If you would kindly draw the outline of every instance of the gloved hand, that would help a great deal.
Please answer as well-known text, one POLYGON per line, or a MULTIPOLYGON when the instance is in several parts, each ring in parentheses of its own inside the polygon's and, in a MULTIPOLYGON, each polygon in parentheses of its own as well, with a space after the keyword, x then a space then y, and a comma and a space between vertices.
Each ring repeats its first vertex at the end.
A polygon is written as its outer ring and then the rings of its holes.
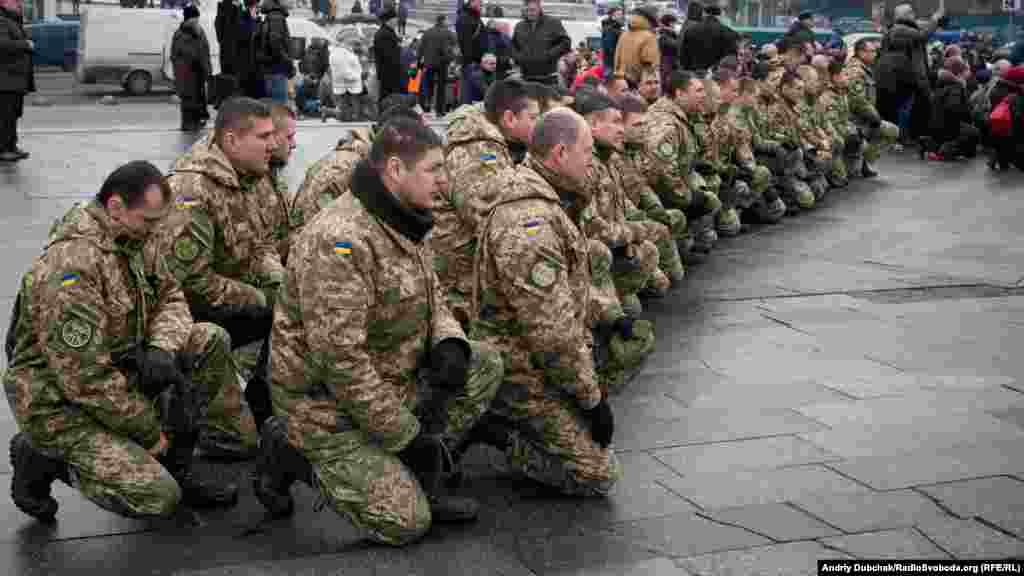
POLYGON ((615 320, 612 327, 614 331, 618 333, 623 339, 631 339, 633 336, 633 319, 627 316, 623 316, 615 320))
POLYGON ((273 319, 272 308, 268 306, 263 306, 254 304, 236 305, 232 304, 219 306, 197 306, 192 309, 193 319, 197 322, 209 322, 219 325, 229 333, 233 346, 242 346, 266 337, 271 331, 273 319))
POLYGON ((798 148, 798 144, 791 142, 784 142, 780 144, 784 150, 788 152, 795 152, 798 148))
POLYGON ((623 259, 627 260, 629 259, 628 250, 628 244, 621 244, 609 245, 610 250, 612 255, 615 260, 623 259))
POLYGON ((396 454, 400 461, 411 470, 424 489, 429 492, 438 485, 443 471, 443 451, 440 438, 436 436, 420 433, 402 450, 396 454))
POLYGON ((159 395, 170 386, 181 381, 184 377, 178 367, 174 354, 155 347, 149 347, 145 351, 139 367, 140 387, 143 394, 149 398, 154 398, 159 395))
POLYGON ((432 348, 430 360, 431 380, 431 385, 453 392, 463 391, 467 382, 467 376, 470 352, 468 345, 463 341, 456 338, 447 338, 432 348))
POLYGON ((604 398, 593 409, 582 411, 583 417, 589 422, 592 437, 597 444, 604 448, 610 445, 614 432, 614 418, 610 407, 604 398))
POLYGON ((693 171, 703 176, 713 176, 715 172, 714 166, 708 162, 701 160, 697 160, 699 161, 694 162, 692 166, 693 171))

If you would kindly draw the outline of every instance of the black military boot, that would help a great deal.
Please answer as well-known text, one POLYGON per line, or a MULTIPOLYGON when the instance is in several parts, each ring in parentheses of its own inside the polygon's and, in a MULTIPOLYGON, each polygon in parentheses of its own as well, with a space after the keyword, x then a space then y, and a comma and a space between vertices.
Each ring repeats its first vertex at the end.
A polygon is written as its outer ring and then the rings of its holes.
POLYGON ((258 431, 262 431, 264 424, 273 414, 269 388, 269 384, 266 379, 262 370, 258 367, 248 382, 243 393, 254 419, 258 431))
POLYGON ((178 483, 182 493, 182 504, 194 508, 231 507, 237 503, 238 495, 237 485, 230 482, 223 484, 201 479, 193 472, 193 453, 198 435, 194 432, 177 433, 166 453, 157 458, 178 483))
POLYGON ((70 485, 70 474, 68 465, 62 461, 45 456, 32 447, 26 435, 18 432, 12 439, 10 445, 10 459, 13 470, 13 477, 11 483, 11 493, 13 501, 21 511, 41 521, 53 521, 58 508, 58 503, 52 496, 50 491, 53 481, 59 479, 70 485))
POLYGON ((433 522, 450 523, 471 521, 476 519, 479 509, 479 503, 473 498, 452 496, 447 487, 443 485, 442 480, 447 473, 451 473, 455 465, 453 457, 441 439, 436 436, 420 434, 402 451, 397 454, 398 458, 411 470, 428 497, 433 522))
POLYGON ((867 161, 863 162, 862 174, 864 178, 874 178, 878 176, 878 172, 873 169, 867 161))
POLYGON ((311 465, 301 452, 287 441, 286 422, 279 417, 270 417, 265 423, 261 432, 261 455, 256 476, 254 480, 254 489, 256 497, 275 518, 290 516, 294 510, 294 501, 290 493, 290 487, 297 480, 313 486, 313 473, 311 465))

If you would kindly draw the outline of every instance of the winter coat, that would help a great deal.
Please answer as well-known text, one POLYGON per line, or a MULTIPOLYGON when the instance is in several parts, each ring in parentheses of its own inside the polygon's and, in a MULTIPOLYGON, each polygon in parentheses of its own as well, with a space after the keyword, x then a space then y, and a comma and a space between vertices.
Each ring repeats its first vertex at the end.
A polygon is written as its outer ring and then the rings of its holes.
POLYGON ((611 18, 606 18, 601 22, 602 32, 601 38, 602 52, 602 58, 604 69, 610 70, 614 69, 615 58, 618 42, 622 33, 622 24, 616 20, 611 18))
POLYGON ((485 30, 486 36, 484 52, 494 54, 497 61, 495 72, 496 78, 505 78, 511 65, 510 59, 511 43, 511 38, 496 28, 488 28, 485 30))
POLYGON ((379 97, 382 101, 386 96, 395 93, 401 93, 403 89, 403 78, 407 71, 402 68, 400 39, 398 35, 388 24, 382 24, 374 36, 373 48, 378 81, 380 85, 379 97))
POLYGON ((1024 34, 1019 34, 1009 58, 1010 62, 1014 66, 1024 65, 1024 34))
POLYGON ((947 73, 940 73, 939 80, 932 97, 932 114, 930 127, 932 138, 939 143, 955 139, 959 135, 961 123, 971 124, 971 115, 964 84, 958 79, 947 73))
POLYGON ((423 33, 420 44, 417 59, 425 65, 432 68, 438 68, 451 62, 454 49, 457 43, 456 35, 446 27, 437 25, 423 33))
POLYGON ((739 35, 733 30, 725 26, 714 16, 707 16, 704 21, 686 29, 681 42, 680 55, 681 67, 685 70, 705 70, 714 67, 726 56, 737 54, 739 35))
POLYGON ((629 30, 620 36, 615 55, 615 75, 627 77, 635 82, 639 80, 639 72, 642 66, 659 66, 661 62, 661 56, 658 45, 658 38, 652 30, 650 21, 643 15, 636 14, 630 17, 629 30))
POLYGON ((260 10, 264 16, 264 20, 261 25, 257 26, 257 59, 265 74, 291 75, 294 67, 290 50, 291 38, 287 23, 288 11, 279 0, 263 0, 260 10))
POLYGON ((930 89, 927 50, 927 41, 934 28, 922 31, 914 21, 898 21, 890 28, 883 40, 877 67, 878 85, 884 90, 894 93, 908 93, 915 89, 926 92, 930 89))
POLYGON ((241 36, 241 28, 240 23, 242 16, 242 8, 234 3, 233 0, 222 0, 218 3, 214 26, 217 40, 220 47, 219 61, 221 74, 237 75, 238 61, 242 54, 239 46, 243 44, 241 36))
POLYGON ((173 36, 170 57, 174 67, 176 93, 180 97, 182 108, 201 108, 206 106, 205 93, 206 82, 211 73, 210 50, 207 38, 199 23, 198 18, 193 18, 183 22, 173 36))
POLYGON ((485 29, 479 13, 467 5, 463 9, 456 26, 458 43, 462 57, 462 65, 467 66, 474 63, 479 63, 484 53, 485 29))
POLYGON ((662 85, 665 86, 670 75, 678 66, 679 35, 672 29, 668 28, 664 28, 659 31, 658 44, 661 57, 660 69, 662 78, 662 85))
POLYGON ((29 45, 29 39, 22 25, 22 18, 15 13, 0 8, 0 92, 26 93, 34 89, 34 83, 32 63, 32 49, 29 45))
POLYGON ((556 74, 558 59, 571 50, 571 41, 560 20, 541 13, 535 21, 524 20, 519 22, 514 29, 512 44, 512 58, 518 62, 524 78, 529 79, 548 77, 556 74))

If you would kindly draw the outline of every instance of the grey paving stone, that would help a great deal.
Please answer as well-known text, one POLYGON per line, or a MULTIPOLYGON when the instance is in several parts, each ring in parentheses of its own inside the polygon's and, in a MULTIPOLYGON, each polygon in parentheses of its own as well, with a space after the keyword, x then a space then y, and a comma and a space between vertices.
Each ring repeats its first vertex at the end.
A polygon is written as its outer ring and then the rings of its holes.
POLYGON ((654 559, 666 554, 639 541, 625 537, 609 529, 591 529, 580 527, 570 532, 545 536, 523 535, 516 538, 514 554, 524 562, 530 570, 537 574, 574 572, 587 574, 595 570, 601 570, 610 565, 626 566, 654 559))
POLYGON ((811 495, 793 501, 792 504, 813 516, 847 533, 868 532, 914 526, 926 518, 945 517, 945 513, 929 499, 912 490, 901 490, 889 492, 873 492, 811 495))
POLYGON ((1009 536, 974 520, 966 520, 955 518, 924 520, 918 527, 923 533, 956 558, 970 558, 977 559, 1021 557, 1024 553, 1024 541, 1009 536))
POLYGON ((721 409, 739 406, 756 407, 762 409, 796 408, 802 405, 842 401, 846 397, 813 381, 775 381, 763 377, 712 383, 692 390, 692 395, 680 397, 683 392, 678 390, 671 393, 672 397, 681 401, 691 408, 716 408, 721 409))
POLYGON ((778 436, 774 437, 695 445, 654 451, 653 455, 659 460, 684 476, 695 474, 705 474, 738 470, 768 469, 840 460, 837 456, 819 448, 809 442, 793 436, 778 436))
POLYGON ((668 487, 705 509, 728 508, 795 500, 812 494, 864 492, 869 489, 818 464, 774 470, 737 471, 689 476, 675 481, 668 487))
POLYGON ((821 430, 824 426, 790 410, 759 410, 742 407, 731 409, 686 409, 681 412, 681 420, 637 422, 625 427, 616 427, 615 446, 617 450, 629 451, 702 443, 791 434, 821 430))
POLYGON ((879 397, 860 400, 852 400, 801 405, 795 410, 832 428, 847 426, 861 427, 884 424, 914 424, 918 419, 995 410, 1019 404, 1024 405, 1024 394, 1000 386, 981 390, 915 390, 901 396, 879 397))
POLYGON ((1000 419, 1014 424, 1019 428, 1024 429, 1024 406, 1019 405, 990 411, 990 413, 994 416, 1000 419))
POLYGON ((741 528, 726 526, 692 514, 682 514, 668 517, 650 519, 615 525, 609 528, 610 532, 625 541, 659 556, 691 556, 725 550, 742 548, 771 543, 768 539, 741 528))
POLYGON ((873 532, 840 536, 822 539, 822 543, 829 547, 838 549, 854 557, 870 559, 906 559, 910 558, 919 559, 948 559, 950 556, 938 548, 914 529, 907 528, 903 529, 873 532))
POLYGON ((817 576, 817 560, 834 559, 845 559, 849 557, 839 552, 827 549, 817 542, 794 542, 739 550, 722 552, 680 559, 676 561, 696 576, 817 576))
POLYGON ((943 505, 961 518, 980 517, 1019 537, 1024 537, 1024 482, 1011 477, 993 477, 921 487, 919 489, 940 501, 943 505))
POLYGON ((719 522, 742 527, 780 542, 805 540, 841 534, 840 530, 829 526, 810 516, 801 510, 786 503, 772 503, 768 504, 713 510, 701 514, 719 522))
POLYGON ((691 573, 667 558, 655 558, 624 565, 613 562, 606 566, 564 570, 546 570, 539 573, 543 576, 689 576, 691 573))

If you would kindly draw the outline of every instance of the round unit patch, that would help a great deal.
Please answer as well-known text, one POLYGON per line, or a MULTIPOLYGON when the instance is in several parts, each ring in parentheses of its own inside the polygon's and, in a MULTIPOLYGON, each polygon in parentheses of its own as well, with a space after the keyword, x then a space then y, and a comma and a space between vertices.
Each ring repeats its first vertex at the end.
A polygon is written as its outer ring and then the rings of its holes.
POLYGON ((666 159, 673 159, 676 155, 676 148, 671 142, 667 141, 663 141, 656 146, 656 151, 659 157, 666 159))
POLYGON ((530 278, 534 285, 541 288, 548 288, 554 285, 557 280, 558 274, 558 270, 548 262, 540 261, 535 264, 531 270, 530 278))
POLYGON ((180 261, 185 262, 192 262, 198 255, 198 248, 195 243, 195 241, 190 238, 180 238, 175 241, 173 248, 175 257, 180 261))
POLYGON ((90 343, 93 335, 93 327, 88 323, 76 318, 65 321, 61 328, 61 335, 63 342, 73 349, 79 349, 84 347, 90 343))

